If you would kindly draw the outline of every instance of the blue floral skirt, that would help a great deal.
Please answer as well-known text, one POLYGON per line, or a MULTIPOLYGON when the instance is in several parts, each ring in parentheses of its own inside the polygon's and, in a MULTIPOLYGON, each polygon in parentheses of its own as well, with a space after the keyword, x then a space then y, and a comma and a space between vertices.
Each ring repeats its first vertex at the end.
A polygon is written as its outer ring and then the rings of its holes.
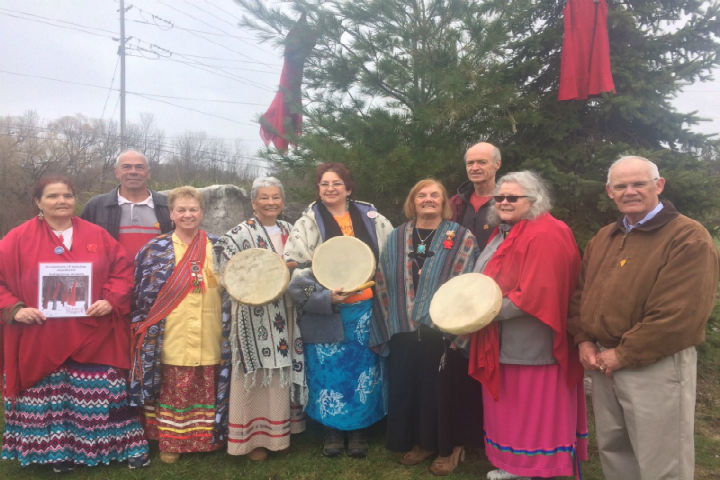
POLYGON ((307 415, 322 424, 336 429, 348 431, 369 427, 387 414, 387 396, 385 359, 368 349, 369 331, 372 314, 372 300, 339 306, 344 328, 344 340, 338 343, 306 344, 305 348, 307 381, 309 389, 309 399, 306 409, 307 415))

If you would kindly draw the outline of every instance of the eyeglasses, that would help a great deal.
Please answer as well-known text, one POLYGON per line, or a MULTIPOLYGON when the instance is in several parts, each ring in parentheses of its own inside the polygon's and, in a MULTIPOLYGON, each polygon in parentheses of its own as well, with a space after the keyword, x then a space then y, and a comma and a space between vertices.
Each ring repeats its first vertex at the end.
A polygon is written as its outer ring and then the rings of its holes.
POLYGON ((322 182, 317 185, 321 188, 328 188, 332 186, 334 188, 340 188, 346 185, 342 182, 338 181, 330 183, 326 182, 322 182))
POLYGON ((496 203, 501 203, 506 200, 509 203, 515 203, 521 198, 529 198, 528 196, 524 195, 495 195, 497 196, 493 196, 493 198, 496 203))

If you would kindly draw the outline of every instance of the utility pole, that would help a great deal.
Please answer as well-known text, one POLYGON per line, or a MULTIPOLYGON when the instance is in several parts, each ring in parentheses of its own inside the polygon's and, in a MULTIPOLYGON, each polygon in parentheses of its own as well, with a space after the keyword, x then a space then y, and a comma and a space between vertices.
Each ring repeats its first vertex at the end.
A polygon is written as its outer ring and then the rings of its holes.
POLYGON ((120 150, 123 151, 126 147, 126 138, 125 134, 126 128, 126 120, 125 99, 126 95, 125 86, 125 17, 124 15, 125 11, 124 0, 119 0, 120 12, 120 44, 118 52, 120 56, 120 150))

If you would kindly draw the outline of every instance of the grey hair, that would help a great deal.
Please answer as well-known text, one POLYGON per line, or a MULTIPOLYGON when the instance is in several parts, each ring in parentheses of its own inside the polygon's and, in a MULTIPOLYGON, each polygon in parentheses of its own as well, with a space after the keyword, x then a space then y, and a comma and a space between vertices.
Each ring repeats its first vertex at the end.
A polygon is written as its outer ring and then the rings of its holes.
POLYGON ((463 157, 463 161, 467 161, 467 153, 471 148, 480 143, 486 143, 492 146, 492 156, 491 158, 494 164, 496 165, 500 164, 501 160, 501 153, 500 149, 496 146, 487 142, 478 142, 467 149, 463 157))
POLYGON ((134 149, 127 149, 123 151, 116 157, 115 163, 115 167, 118 167, 120 163, 120 158, 126 154, 129 153, 135 153, 142 157, 144 160, 146 165, 149 167, 149 163, 146 156, 141 152, 138 151, 134 149))
POLYGON ((283 202, 285 201, 284 187, 281 182, 277 178, 269 176, 264 177, 259 177, 254 180, 251 189, 250 197, 253 202, 257 199, 259 189, 262 188, 274 187, 279 188, 283 202))
MULTIPOLYGON (((537 173, 530 171, 509 172, 501 177, 497 182, 494 194, 497 194, 501 186, 506 183, 515 183, 521 186, 525 194, 531 202, 530 210, 524 215, 523 219, 532 220, 551 210, 552 206, 549 190, 545 182, 537 173)), ((496 209, 492 208, 488 213, 488 222, 491 226, 495 226, 501 223, 499 216, 496 209)))
POLYGON ((608 170, 607 177, 606 185, 610 187, 610 177, 612 169, 617 165, 625 162, 629 160, 639 160, 646 163, 651 177, 653 181, 657 181, 660 177, 659 169, 656 164, 646 158, 640 156, 632 155, 626 155, 620 157, 612 163, 608 170))

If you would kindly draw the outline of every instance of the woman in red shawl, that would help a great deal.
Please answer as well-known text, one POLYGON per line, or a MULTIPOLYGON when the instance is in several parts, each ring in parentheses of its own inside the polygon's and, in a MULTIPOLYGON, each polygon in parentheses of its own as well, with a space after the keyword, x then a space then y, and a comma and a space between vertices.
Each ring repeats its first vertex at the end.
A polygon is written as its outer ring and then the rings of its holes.
POLYGON ((579 474, 579 459, 587 459, 587 427, 582 375, 577 352, 566 331, 568 303, 576 285, 580 263, 579 251, 568 225, 548 214, 551 207, 548 191, 541 179, 530 171, 508 173, 498 181, 494 198, 495 207, 488 219, 497 227, 477 261, 475 269, 495 279, 503 293, 502 310, 491 325, 472 335, 469 374, 483 383, 483 397, 486 457, 499 469, 488 473, 487 478, 493 480, 525 477, 546 478, 579 474))
POLYGON ((34 187, 32 196, 40 214, 9 232, 0 242, 0 311, 2 315, 2 345, 0 357, 4 375, 5 423, 2 459, 18 459, 23 467, 32 463, 51 464, 56 472, 70 471, 77 465, 92 465, 127 460, 132 468, 147 464, 148 446, 138 419, 127 403, 126 372, 129 367, 129 337, 128 324, 132 271, 132 264, 125 251, 104 229, 74 216, 75 192, 70 179, 64 176, 50 176, 39 180, 34 187))

